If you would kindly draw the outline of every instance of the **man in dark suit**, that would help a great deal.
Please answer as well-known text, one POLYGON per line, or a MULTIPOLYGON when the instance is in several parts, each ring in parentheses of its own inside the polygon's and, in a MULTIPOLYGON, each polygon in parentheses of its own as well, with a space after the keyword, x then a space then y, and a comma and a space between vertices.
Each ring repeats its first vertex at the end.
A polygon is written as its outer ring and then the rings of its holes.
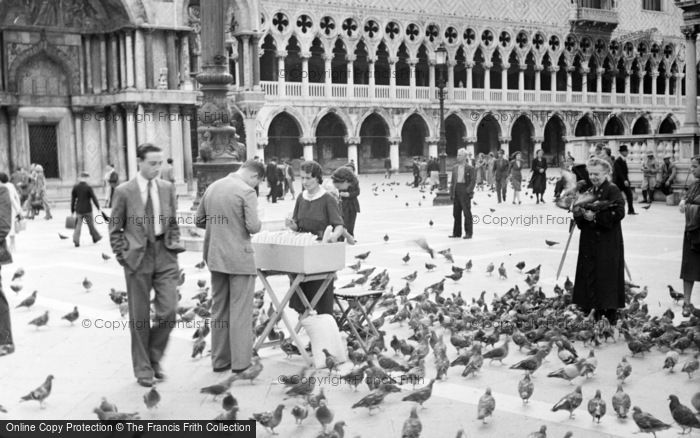
POLYGON ((71 195, 71 213, 75 218, 76 221, 73 235, 73 239, 75 247, 80 247, 80 240, 81 230, 83 222, 87 224, 89 231, 94 243, 97 243, 102 237, 95 227, 91 200, 99 211, 99 202, 92 188, 87 182, 90 173, 85 172, 81 172, 79 182, 73 187, 71 195))
POLYGON ((627 200, 628 212, 629 215, 636 215, 633 205, 633 198, 630 186, 628 174, 628 169, 626 159, 629 153, 627 145, 621 145, 619 148, 620 155, 616 158, 613 164, 613 183, 624 193, 627 200))
MULTIPOLYGON (((0 184, 0 266, 12 263, 12 257, 7 245, 6 238, 10 231, 13 218, 12 215, 12 204, 8 188, 4 184, 0 184)), ((10 318, 9 305, 0 282, 0 356, 10 354, 14 352, 15 348, 13 341, 10 318)))
POLYGON ((177 254, 185 249, 179 244, 180 234, 176 217, 177 205, 174 185, 157 177, 163 162, 161 149, 150 143, 144 143, 137 148, 139 171, 135 178, 118 186, 115 192, 109 230, 111 246, 118 262, 124 267, 127 289, 130 321, 132 365, 138 384, 148 387, 153 385, 155 379, 161 380, 165 378, 160 363, 176 318, 178 269, 177 254), (150 314, 150 290, 155 289, 155 322, 151 327, 150 314))
POLYGON ((499 149, 497 158, 493 164, 493 170, 496 188, 498 203, 505 202, 506 200, 507 186, 509 174, 509 168, 510 164, 504 153, 503 149, 499 149))
POLYGON ((106 180, 108 185, 107 192, 108 190, 108 196, 106 204, 106 208, 111 208, 114 192, 119 182, 119 175, 116 170, 113 164, 109 163, 108 166, 109 171, 108 172, 106 180))
POLYGON ((471 239, 473 234, 473 220, 471 210, 471 203, 474 191, 476 180, 475 170, 467 161, 467 152, 465 148, 460 148, 457 153, 457 164, 453 167, 450 188, 450 198, 453 202, 453 232, 450 238, 458 238, 462 236, 462 214, 464 217, 464 239, 471 239))
POLYGON ((261 223, 257 214, 257 197, 254 189, 264 177, 265 169, 262 163, 248 159, 238 171, 218 180, 210 185, 203 195, 196 214, 196 226, 205 229, 203 256, 211 273, 212 297, 212 319, 218 323, 212 326, 212 365, 215 372, 230 370, 238 373, 251 365, 254 335, 251 329, 253 322, 252 312, 256 270, 250 235, 260 231, 261 223))
POLYGON ((281 182, 279 178, 279 174, 277 164, 277 157, 272 157, 268 164, 267 163, 266 172, 265 176, 270 190, 267 196, 268 201, 272 199, 271 203, 276 203, 279 195, 278 186, 281 182))

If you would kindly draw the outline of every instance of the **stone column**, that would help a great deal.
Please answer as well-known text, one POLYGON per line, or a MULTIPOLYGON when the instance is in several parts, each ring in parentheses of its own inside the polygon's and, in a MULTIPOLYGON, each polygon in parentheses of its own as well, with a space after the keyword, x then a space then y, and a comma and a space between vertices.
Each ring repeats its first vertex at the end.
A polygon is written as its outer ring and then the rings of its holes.
POLYGON ((472 137, 467 136, 463 137, 464 144, 467 151, 468 156, 475 157, 476 157, 475 152, 475 145, 477 140, 476 137, 472 137))
POLYGON ((348 88, 347 92, 349 97, 354 97, 354 66, 353 64, 357 57, 353 54, 346 54, 347 68, 347 82, 348 88))
POLYGON ((675 89, 677 100, 677 105, 680 106, 682 97, 682 85, 681 81, 685 80, 684 79, 684 74, 682 73, 677 73, 675 74, 676 80, 676 85, 675 89))
POLYGON ((86 91, 89 95, 94 93, 93 80, 92 65, 93 59, 91 47, 91 35, 84 35, 83 40, 84 53, 85 67, 86 91))
POLYGON ((303 138, 299 140, 303 147, 304 159, 308 161, 314 160, 314 147, 316 142, 314 138, 303 138))
POLYGON ((583 67, 585 68, 581 68, 580 72, 582 76, 582 92, 583 98, 582 96, 583 103, 587 104, 588 84, 588 74, 591 70, 587 67, 583 67))
POLYGON ((118 40, 119 52, 119 62, 118 60, 120 74, 119 87, 117 88, 122 89, 126 88, 126 53, 125 34, 120 32, 116 34, 118 40))
POLYGON ((390 98, 395 100, 396 96, 396 63, 399 58, 390 56, 388 60, 389 64, 390 72, 389 79, 390 85, 389 83, 390 89, 390 98))
POLYGON ((409 58, 408 62, 409 64, 409 93, 410 99, 416 99, 416 84, 415 69, 418 59, 414 58, 409 58))
POLYGON ((510 141, 510 137, 500 137, 499 140, 501 147, 504 151, 506 157, 510 157, 510 149, 509 145, 510 141))
MULTIPOLYGON (((368 83, 370 90, 373 90, 375 85, 375 61, 377 61, 373 58, 371 57, 369 58, 368 59, 368 83)), ((374 95, 373 91, 371 91, 370 95, 370 99, 374 97, 374 95)))
POLYGON ((630 104, 631 88, 631 71, 625 69, 625 100, 626 104, 630 104))
POLYGON ((102 179, 102 175, 101 173, 104 169, 104 167, 110 160, 110 150, 108 141, 107 112, 107 107, 95 107, 95 114, 100 113, 101 117, 99 121, 100 141, 99 149, 101 158, 100 162, 100 174, 95 175, 91 175, 91 177, 98 185, 102 179))
POLYGON ((129 179, 133 178, 138 173, 136 152, 138 143, 136 128, 138 106, 134 103, 124 103, 123 106, 125 110, 126 138, 126 154, 127 174, 129 179))
POLYGON ((240 45, 242 48, 242 53, 239 52, 239 62, 241 54, 243 59, 242 66, 240 69, 242 74, 242 79, 241 84, 238 84, 241 89, 247 90, 252 89, 252 76, 251 78, 252 69, 250 69, 252 57, 250 42, 250 35, 244 34, 239 36, 240 45))
POLYGON ((685 58, 686 64, 686 105, 685 118, 683 128, 689 131, 696 132, 698 128, 697 105, 697 62, 696 47, 697 31, 694 26, 689 26, 681 29, 685 38, 686 48, 685 58))
POLYGON ((110 105, 111 112, 114 117, 114 131, 116 134, 115 143, 114 141, 115 150, 110 154, 112 162, 115 166, 120 178, 120 181, 125 181, 127 178, 124 129, 125 117, 118 105, 110 105))
POLYGON ((324 53, 323 57, 324 61, 324 81, 326 92, 326 97, 331 99, 332 95, 332 63, 333 55, 331 54, 324 53))
POLYGON ((178 88, 179 83, 177 61, 177 54, 175 42, 175 33, 172 31, 166 31, 166 64, 168 71, 168 88, 172 90, 178 88))
POLYGON ((553 96, 552 97, 552 102, 556 102, 555 97, 557 89, 557 72, 559 71, 559 67, 557 66, 551 66, 549 67, 550 75, 550 90, 553 96))
POLYGON ((99 47, 100 72, 101 88, 101 92, 104 93, 108 92, 107 70, 109 63, 107 57, 107 50, 106 39, 104 34, 98 35, 99 47))
POLYGON ((486 100, 489 100, 490 82, 490 70, 492 66, 492 62, 486 62, 481 66, 483 66, 484 72, 484 88, 485 96, 486 100))
POLYGON ((182 184, 184 181, 184 152, 182 122, 182 116, 179 105, 169 105, 170 123, 170 135, 171 151, 170 156, 173 160, 174 163, 173 174, 176 184, 182 184))
MULTIPOLYGON (((260 140, 257 144, 257 150, 256 154, 261 162, 265 162, 265 149, 268 144, 268 140, 260 140)), ((292 158, 296 158, 298 157, 294 157, 292 158)))
POLYGON ((472 100, 473 78, 473 69, 474 63, 473 61, 469 61, 465 63, 466 71, 466 79, 467 99, 471 101, 472 100))
POLYGON ((302 68, 302 76, 301 80, 302 84, 302 97, 307 98, 309 97, 309 78, 308 61, 311 56, 311 52, 302 52, 300 53, 302 68))
POLYGON ((397 172, 400 172, 400 163, 399 146, 401 139, 400 137, 393 137, 389 139, 390 143, 390 157, 392 169, 397 172))
POLYGON ((276 54, 277 58, 278 66, 278 93, 280 97, 286 96, 286 89, 285 85, 286 77, 285 62, 285 58, 287 54, 287 50, 277 50, 276 54))
POLYGON ((534 69, 535 71, 535 100, 536 102, 540 102, 541 84, 541 76, 544 69, 544 67, 540 65, 535 65, 534 69))
POLYGON ((28 164, 22 155, 22 149, 25 149, 22 143, 21 134, 18 124, 18 116, 19 106, 14 105, 6 107, 6 109, 9 120, 9 148, 10 152, 9 155, 12 166, 16 167, 20 166, 24 167, 28 165, 28 164))
POLYGON ((644 92, 643 80, 646 73, 645 71, 640 71, 637 73, 639 78, 638 84, 639 82, 638 93, 640 101, 640 104, 642 104, 642 99, 644 92))
MULTIPOLYGON (((146 55, 144 35, 143 30, 137 29, 134 34, 134 59, 135 81, 135 85, 137 89, 142 90, 146 88, 146 75, 148 74, 152 75, 152 71, 147 73, 146 62, 147 55, 146 55)), ((170 54, 165 54, 168 58, 167 64, 170 71, 170 54)), ((167 50, 170 51, 170 41, 166 46, 167 50)))
POLYGON ((571 66, 566 68, 567 77, 566 84, 566 101, 570 103, 572 100, 572 72, 574 71, 575 67, 571 66))
POLYGON ((659 75, 659 71, 655 69, 656 70, 652 70, 651 75, 652 80, 651 78, 652 85, 651 92, 652 96, 656 96, 658 89, 657 84, 657 80, 659 75))
POLYGON ((250 41, 251 51, 251 55, 250 64, 252 67, 252 88, 258 90, 260 89, 260 50, 258 46, 260 38, 260 34, 253 34, 250 41))
POLYGON ((153 45, 153 31, 149 31, 144 33, 143 50, 144 55, 143 62, 143 69, 146 89, 154 89, 158 88, 158 80, 159 72, 154 72, 154 64, 153 60, 154 56, 153 45))
POLYGON ((618 71, 615 69, 611 71, 612 76, 611 85, 611 102, 616 105, 617 84, 617 77, 618 71))
MULTIPOLYGON (((518 89, 520 93, 521 96, 522 96, 524 92, 524 86, 525 86, 524 82, 525 78, 524 79, 524 74, 527 69, 527 64, 519 64, 518 81, 518 89)), ((521 101, 522 101, 522 97, 521 97, 521 101)))
POLYGON ((146 116, 146 112, 143 104, 138 104, 136 110, 136 118, 135 118, 137 138, 137 146, 147 141, 146 136, 146 125, 145 127, 147 121, 146 116))
POLYGON ((438 150, 438 146, 439 138, 429 138, 428 141, 428 146, 429 148, 428 153, 429 157, 438 157, 439 152, 438 150))
POLYGON ((353 160, 357 170, 359 163, 358 150, 358 146, 360 142, 360 138, 356 137, 351 137, 347 139, 348 155, 348 161, 353 160))
POLYGON ((664 99, 665 105, 669 105, 670 89, 670 81, 671 73, 666 72, 664 78, 664 99))
POLYGON ((507 97, 508 85, 508 72, 509 64, 506 60, 502 65, 501 76, 501 85, 503 100, 505 101, 507 97))
POLYGON ((110 92, 116 92, 119 88, 119 81, 118 77, 119 73, 118 46, 118 34, 109 34, 109 54, 108 58, 110 75, 109 76, 109 88, 110 92))
MULTIPOLYGON (((446 99, 451 101, 454 100, 454 69, 457 63, 453 61, 448 61, 447 66, 447 71, 446 88, 447 94, 446 99)), ((435 95, 435 91, 431 91, 431 99, 433 99, 435 95)))
POLYGON ((188 191, 190 191, 194 188, 193 179, 193 162, 191 138, 191 128, 190 121, 196 114, 196 109, 185 106, 181 106, 181 112, 183 116, 182 121, 183 155, 184 180, 187 181, 188 191))
POLYGON ((126 76, 127 88, 132 89, 134 88, 134 50, 133 39, 131 31, 127 30, 125 34, 126 60, 126 76))
POLYGON ((436 86, 436 74, 435 70, 436 68, 436 64, 434 60, 428 60, 429 68, 429 95, 431 100, 435 98, 436 94, 435 92, 436 86))
POLYGON ((185 90, 193 90, 193 86, 190 74, 189 46, 189 38, 187 34, 182 34, 180 38, 180 89, 185 90))
POLYGON ((82 126, 84 107, 73 107, 72 110, 73 115, 74 135, 73 141, 75 146, 76 170, 78 174, 85 169, 83 141, 83 131, 82 126))
POLYGON ((534 154, 538 151, 536 150, 541 150, 543 146, 543 137, 534 137, 532 138, 533 142, 533 146, 534 150, 533 151, 533 155, 529 157, 530 161, 535 158, 534 154))
POLYGON ((600 104, 602 103, 602 79, 604 72, 605 74, 605 69, 603 68, 598 68, 596 72, 597 73, 596 80, 597 103, 600 104))

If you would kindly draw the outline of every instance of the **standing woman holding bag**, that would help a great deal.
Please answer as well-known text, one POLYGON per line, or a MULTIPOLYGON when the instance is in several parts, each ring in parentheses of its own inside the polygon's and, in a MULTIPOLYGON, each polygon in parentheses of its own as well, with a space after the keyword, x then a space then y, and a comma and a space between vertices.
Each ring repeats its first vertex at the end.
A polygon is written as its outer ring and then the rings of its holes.
POLYGON ((695 179, 694 183, 688 190, 684 198, 679 205, 680 212, 685 214, 685 226, 680 277, 683 281, 684 302, 683 307, 683 317, 689 317, 691 313, 691 296, 694 283, 700 281, 700 155, 697 155, 691 159, 691 166, 690 171, 695 179))

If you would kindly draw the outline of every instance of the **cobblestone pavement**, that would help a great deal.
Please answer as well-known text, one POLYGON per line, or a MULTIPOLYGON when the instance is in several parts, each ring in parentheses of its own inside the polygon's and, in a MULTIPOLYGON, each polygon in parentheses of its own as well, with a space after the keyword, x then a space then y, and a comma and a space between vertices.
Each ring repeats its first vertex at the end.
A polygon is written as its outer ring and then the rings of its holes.
MULTIPOLYGON (((169 378, 157 387, 163 398, 158 408, 148 412, 141 399, 146 390, 136 384, 131 371, 128 332, 121 326, 125 321, 107 295, 110 288, 125 290, 124 273, 113 258, 104 262, 100 253, 111 254, 104 224, 98 227, 106 238, 94 246, 83 232, 83 246, 75 249, 70 239, 59 239, 67 209, 56 208, 53 221, 31 220, 26 231, 18 236, 15 263, 2 269, 5 290, 10 302, 17 352, 0 359, 0 402, 8 411, 0 419, 91 419, 102 395, 118 405, 121 411, 139 411, 144 419, 211 419, 220 413, 220 403, 200 394, 198 388, 218 382, 223 376, 212 372, 210 358, 190 359, 194 325, 174 329, 163 366, 169 378), (53 391, 43 410, 35 402, 18 404, 19 398, 40 384, 49 373, 55 376, 53 391), (20 266, 27 271, 18 294, 9 289, 11 274, 20 266), (36 329, 27 322, 47 310, 51 313, 47 327, 36 329), (38 291, 37 303, 30 309, 14 307, 34 290, 38 291), (77 305, 81 318, 73 325, 59 318, 77 305), (93 288, 87 293, 80 282, 86 277, 92 281, 93 288)), ((348 266, 357 253, 372 251, 365 265, 387 270, 396 289, 403 287, 400 277, 418 270, 414 292, 450 273, 450 264, 438 257, 433 273, 423 267, 428 258, 411 240, 424 235, 435 249, 451 248, 458 266, 471 259, 475 267, 458 282, 446 281, 445 297, 459 290, 468 301, 485 289, 489 300, 493 293, 502 294, 515 284, 525 287, 524 278, 513 266, 522 259, 530 267, 542 264, 542 289, 551 295, 555 274, 568 234, 567 213, 552 204, 553 185, 548 187, 545 205, 536 205, 529 196, 523 196, 523 205, 497 204, 494 196, 478 191, 474 199, 475 228, 473 240, 451 240, 452 207, 433 207, 429 196, 407 186, 410 175, 398 176, 399 186, 382 186, 375 197, 370 184, 386 182, 381 176, 361 176, 361 207, 356 230, 358 245, 346 248, 348 266), (487 263, 506 263, 508 280, 484 274, 487 263), (545 239, 561 242, 551 248, 544 244, 545 239), (412 259, 407 265, 401 259, 408 251, 412 259)), ((485 363, 479 376, 464 379, 457 368, 451 368, 445 381, 436 383, 433 396, 419 412, 423 425, 423 437, 451 437, 462 427, 468 436, 523 437, 546 423, 549 437, 563 436, 569 429, 576 437, 631 436, 637 429, 631 418, 621 421, 613 416, 610 399, 616 388, 615 366, 628 351, 623 341, 595 348, 599 363, 597 375, 582 381, 584 403, 570 420, 565 412, 551 412, 551 406, 575 387, 564 380, 546 378, 547 373, 561 366, 553 353, 535 375, 535 393, 529 405, 522 405, 515 388, 522 375, 507 367, 525 356, 512 347, 504 365, 485 363), (476 419, 476 402, 487 386, 491 387, 497 404, 494 415, 486 425, 476 419), (584 406, 598 388, 608 404, 608 413, 599 424, 593 423, 584 406)), ((626 258, 635 283, 649 286, 649 311, 657 315, 670 308, 680 317, 680 306, 673 303, 666 290, 667 283, 681 291, 680 268, 683 218, 676 208, 659 203, 623 221, 626 258)), ((284 392, 277 376, 297 372, 303 365, 301 358, 287 359, 279 349, 262 349, 264 370, 255 384, 235 382, 231 390, 240 405, 239 419, 249 418, 252 413, 273 409, 281 401, 287 406, 278 433, 284 437, 316 437, 321 429, 312 413, 301 426, 296 426, 290 412, 297 400, 283 400, 284 392)), ((687 374, 662 371, 664 353, 656 351, 630 360, 634 372, 624 387, 634 404, 671 424, 667 398, 673 392, 688 406, 692 395, 700 388, 699 377, 689 380, 687 374)), ((381 410, 370 415, 365 409, 352 410, 349 406, 368 393, 365 384, 357 391, 332 379, 321 382, 336 419, 347 422, 346 436, 398 437, 412 406, 395 393, 388 396, 381 410)), ((186 251, 179 259, 187 279, 181 290, 184 304, 197 292, 196 280, 208 278, 208 271, 194 268, 202 254, 186 251)), ((283 219, 294 207, 289 198, 273 205, 260 198, 265 219, 283 219)), ((569 274, 573 279, 579 238, 576 231, 559 283, 569 274)), ((406 325, 386 324, 387 340, 394 334, 404 337, 410 333, 406 325)), ((352 278, 348 269, 339 272, 338 286, 352 278)), ((673 437, 681 430, 677 426, 657 436, 673 437)), ((431 356, 426 361, 429 376, 435 373, 431 356)), ((455 348, 447 342, 450 359, 456 356, 455 348)), ((700 307, 700 291, 692 299, 700 307)), ((269 436, 260 427, 257 436, 269 436)), ((587 351, 577 342, 578 351, 587 351)), ((681 363, 691 355, 681 355, 681 363)))

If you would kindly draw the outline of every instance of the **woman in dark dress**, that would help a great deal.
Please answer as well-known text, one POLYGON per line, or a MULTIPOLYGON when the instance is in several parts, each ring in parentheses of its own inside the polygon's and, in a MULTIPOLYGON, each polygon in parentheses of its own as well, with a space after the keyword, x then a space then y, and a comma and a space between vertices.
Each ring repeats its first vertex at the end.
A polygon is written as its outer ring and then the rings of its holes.
MULTIPOLYGON (((322 180, 322 167, 314 161, 306 161, 301 164, 300 171, 300 178, 303 190, 297 198, 292 217, 286 219, 285 223, 287 227, 294 231, 314 233, 320 241, 327 227, 332 226, 334 231, 326 238, 326 242, 336 242, 344 231, 343 222, 338 204, 334 197, 321 186, 322 180)), ((333 282, 332 281, 314 308, 318 314, 332 314, 333 306, 333 282)), ((316 280, 301 283, 300 286, 308 300, 311 301, 324 280, 316 280)), ((290 301, 290 307, 302 314, 306 309, 300 298, 295 294, 290 301)))
POLYGON ((533 173, 530 181, 530 185, 537 200, 537 205, 541 202, 544 203, 543 195, 546 188, 546 177, 547 163, 543 156, 543 151, 540 149, 536 151, 536 158, 533 160, 531 168, 533 173))
POLYGON ((358 197, 360 193, 359 182, 354 173, 347 167, 339 167, 332 175, 333 184, 338 191, 338 195, 340 199, 340 208, 345 230, 353 236, 357 213, 360 212, 358 197))
POLYGON ((684 299, 683 312, 684 317, 690 316, 691 312, 690 301, 694 282, 700 281, 700 250, 692 250, 693 246, 700 249, 700 155, 697 155, 691 159, 691 166, 690 170, 696 180, 688 190, 686 195, 679 205, 680 211, 685 214, 685 227, 680 278, 683 280, 684 299))
POLYGON ((581 231, 577 264, 572 302, 580 307, 586 313, 595 310, 595 319, 599 320, 604 315, 613 326, 617 322, 617 310, 625 306, 624 279, 624 248, 621 221, 625 215, 625 202, 618 187, 609 181, 611 169, 608 163, 602 159, 594 158, 587 163, 588 175, 592 186, 582 197, 588 198, 587 202, 574 204, 573 210, 575 223, 581 231))
POLYGON ((520 194, 522 183, 522 169, 523 165, 522 154, 519 152, 515 152, 512 156, 512 160, 509 166, 509 173, 512 186, 514 194, 513 197, 513 204, 521 204, 520 194))

